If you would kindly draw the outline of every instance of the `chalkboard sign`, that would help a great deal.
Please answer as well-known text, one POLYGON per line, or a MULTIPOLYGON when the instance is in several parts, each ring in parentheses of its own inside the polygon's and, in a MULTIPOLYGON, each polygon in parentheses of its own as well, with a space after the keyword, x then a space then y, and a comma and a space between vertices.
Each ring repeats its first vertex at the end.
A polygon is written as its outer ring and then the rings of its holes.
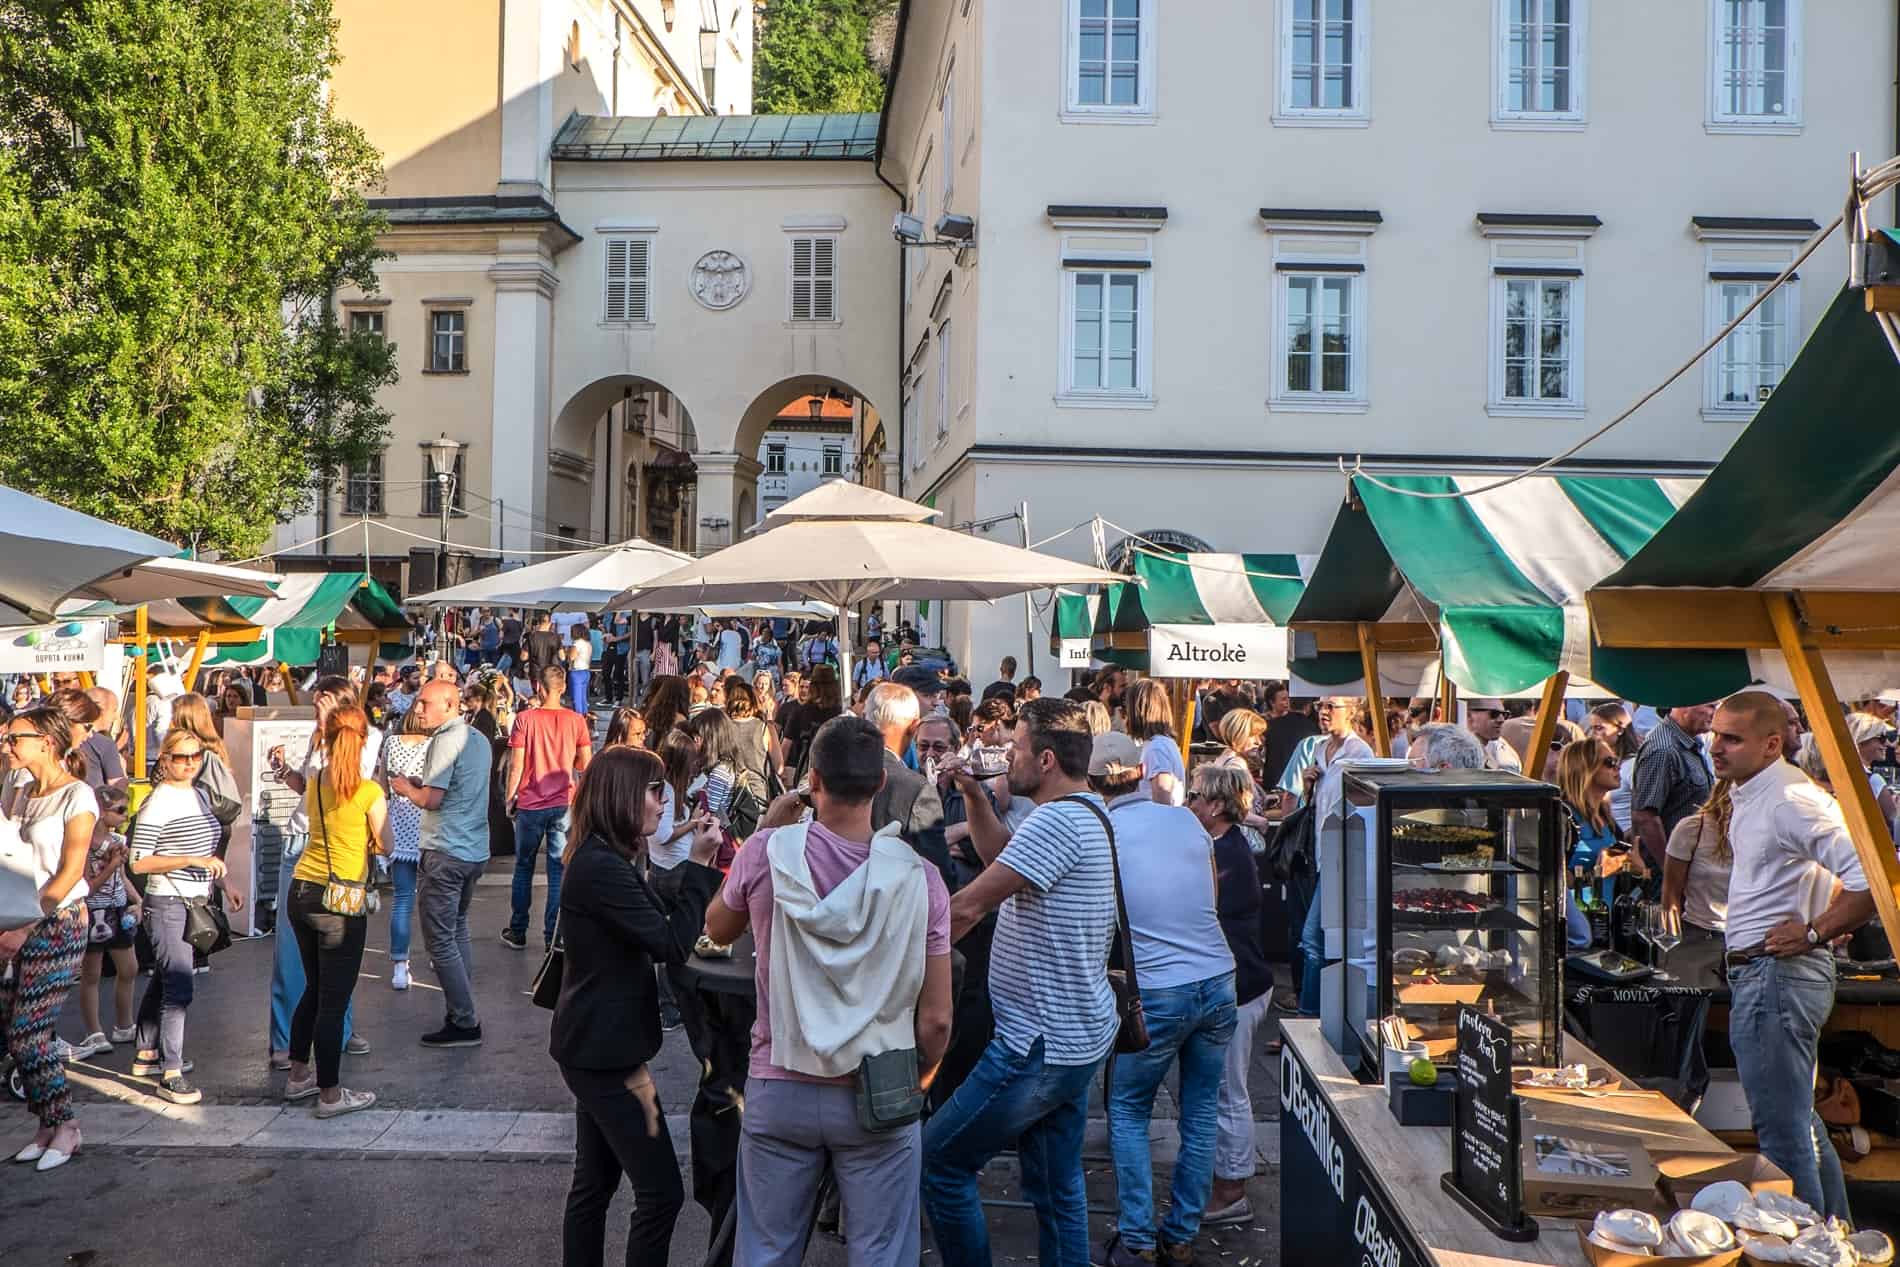
POLYGON ((1518 1111, 1512 1087, 1512 1037, 1509 1027, 1495 1018, 1465 1006, 1457 1013, 1456 1090, 1452 1143, 1452 1170, 1441 1178, 1441 1185, 1503 1240, 1526 1241, 1537 1238, 1537 1224, 1523 1213, 1518 1111))

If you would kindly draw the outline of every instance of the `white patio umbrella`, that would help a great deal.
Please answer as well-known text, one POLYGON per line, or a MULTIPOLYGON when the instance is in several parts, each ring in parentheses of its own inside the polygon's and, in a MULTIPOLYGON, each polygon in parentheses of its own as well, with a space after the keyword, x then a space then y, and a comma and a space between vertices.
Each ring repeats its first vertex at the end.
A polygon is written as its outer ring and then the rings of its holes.
POLYGON ((615 545, 555 557, 542 562, 409 598, 406 606, 487 606, 598 610, 623 591, 689 562, 691 556, 635 537, 615 545))
MULTIPOLYGON (((821 601, 839 612, 858 603, 882 599, 987 601, 1053 586, 1104 584, 1128 579, 1092 566, 936 527, 928 523, 939 511, 845 481, 831 481, 769 513, 759 534, 621 593, 604 606, 648 609, 735 603, 821 601)), ((849 682, 848 652, 843 667, 849 682)))
POLYGON ((135 604, 164 597, 270 596, 275 578, 269 574, 175 558, 177 547, 159 538, 99 519, 10 487, 0 486, 0 625, 43 623, 54 619, 67 599, 135 604))

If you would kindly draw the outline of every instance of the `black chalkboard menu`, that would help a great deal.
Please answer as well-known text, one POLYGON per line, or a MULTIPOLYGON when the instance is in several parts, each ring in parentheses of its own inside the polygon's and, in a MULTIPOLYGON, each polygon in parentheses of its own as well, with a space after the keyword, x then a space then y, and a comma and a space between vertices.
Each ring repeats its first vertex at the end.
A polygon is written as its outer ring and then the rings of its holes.
POLYGON ((1512 1086, 1512 1036, 1508 1025, 1471 1007, 1461 1007, 1457 1015, 1456 1078, 1451 1171, 1440 1179, 1442 1186, 1503 1240, 1528 1241, 1538 1236, 1537 1224, 1523 1213, 1518 1108, 1512 1086))

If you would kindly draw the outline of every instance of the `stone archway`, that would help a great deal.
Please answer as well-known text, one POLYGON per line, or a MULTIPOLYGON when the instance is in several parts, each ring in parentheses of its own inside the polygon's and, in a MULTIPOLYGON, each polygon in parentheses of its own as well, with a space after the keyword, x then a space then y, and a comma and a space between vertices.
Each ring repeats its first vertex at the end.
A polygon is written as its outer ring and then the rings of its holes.
POLYGON ((543 547, 553 549, 641 537, 687 551, 696 545, 694 452, 698 443, 690 411, 664 384, 638 374, 605 375, 575 393, 553 418, 538 531, 559 540, 543 547))

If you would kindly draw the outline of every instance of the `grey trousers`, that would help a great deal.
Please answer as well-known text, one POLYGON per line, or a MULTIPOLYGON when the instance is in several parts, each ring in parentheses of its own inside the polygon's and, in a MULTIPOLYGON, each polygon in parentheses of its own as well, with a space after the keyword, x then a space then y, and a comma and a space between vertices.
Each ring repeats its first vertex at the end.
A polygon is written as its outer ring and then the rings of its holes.
POLYGON ((920 1257, 922 1141, 918 1123, 887 1133, 867 1133, 857 1123, 854 1087, 755 1078, 748 1080, 740 1147, 734 1267, 797 1267, 801 1264, 827 1155, 840 1192, 848 1260, 852 1267, 915 1267, 920 1257))
POLYGON ((450 1024, 468 1028, 479 1025, 471 979, 472 966, 468 914, 484 864, 459 860, 437 849, 422 852, 418 873, 417 902, 425 944, 445 1000, 447 1018, 450 1024))

